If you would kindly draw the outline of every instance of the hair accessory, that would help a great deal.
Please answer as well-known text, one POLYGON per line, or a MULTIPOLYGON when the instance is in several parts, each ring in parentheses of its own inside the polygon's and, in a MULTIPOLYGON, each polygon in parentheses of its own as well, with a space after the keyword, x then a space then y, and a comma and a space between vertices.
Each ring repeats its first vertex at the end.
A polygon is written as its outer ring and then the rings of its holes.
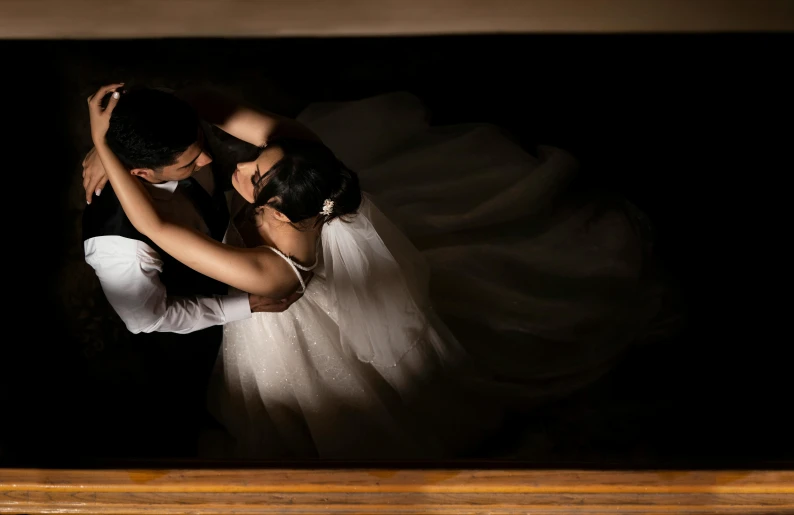
POLYGON ((328 215, 332 214, 334 206, 334 202, 330 199, 326 199, 323 204, 323 208, 322 209, 321 214, 328 216, 328 215))

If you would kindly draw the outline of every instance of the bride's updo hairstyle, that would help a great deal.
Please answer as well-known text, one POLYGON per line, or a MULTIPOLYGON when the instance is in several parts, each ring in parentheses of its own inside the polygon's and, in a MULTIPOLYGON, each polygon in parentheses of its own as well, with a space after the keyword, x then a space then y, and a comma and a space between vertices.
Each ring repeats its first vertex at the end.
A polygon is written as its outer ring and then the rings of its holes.
POLYGON ((296 139, 284 139, 272 142, 268 146, 277 146, 283 151, 284 157, 263 174, 258 183, 262 188, 255 186, 255 198, 254 207, 267 205, 279 211, 300 228, 308 228, 307 223, 310 219, 317 217, 314 228, 338 218, 344 221, 345 216, 355 214, 362 201, 362 195, 357 174, 348 168, 322 142, 296 139))

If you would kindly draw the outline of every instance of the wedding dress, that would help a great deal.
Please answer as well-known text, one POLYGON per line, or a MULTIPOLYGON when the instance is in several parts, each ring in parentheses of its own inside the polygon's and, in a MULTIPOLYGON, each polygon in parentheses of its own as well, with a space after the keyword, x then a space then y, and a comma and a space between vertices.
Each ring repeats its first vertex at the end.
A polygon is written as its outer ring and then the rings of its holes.
POLYGON ((322 247, 314 277, 303 298, 282 314, 257 313, 249 320, 228 324, 210 395, 210 407, 235 440, 234 454, 239 457, 404 458, 454 456, 466 451, 499 427, 505 407, 528 407, 566 394, 598 378, 630 344, 660 333, 664 289, 654 270, 647 222, 641 212, 620 198, 569 197, 566 188, 578 169, 574 158, 560 149, 542 146, 537 157, 529 154, 496 127, 482 124, 430 127, 420 100, 406 93, 394 93, 352 102, 311 104, 298 118, 322 139, 348 167, 358 172, 367 198, 351 224, 336 220, 322 229, 322 247))
MULTIPOLYGON (((255 313, 251 319, 228 324, 211 388, 210 409, 236 440, 231 455, 241 458, 296 458, 367 459, 444 458, 463 452, 500 423, 502 410, 481 394, 477 382, 482 379, 464 351, 432 311, 427 292, 427 275, 421 255, 366 196, 357 214, 348 221, 337 219, 323 226, 318 261, 314 267, 302 267, 276 249, 271 249, 288 262, 300 278, 300 269, 315 271, 304 296, 283 313, 255 313)), ((239 233, 230 229, 226 242, 240 244, 239 233)))

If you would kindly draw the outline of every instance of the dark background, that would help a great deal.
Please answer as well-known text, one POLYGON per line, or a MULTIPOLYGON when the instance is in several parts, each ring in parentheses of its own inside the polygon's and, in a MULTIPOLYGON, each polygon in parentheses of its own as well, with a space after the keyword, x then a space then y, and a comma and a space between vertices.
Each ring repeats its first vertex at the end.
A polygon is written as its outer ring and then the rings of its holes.
POLYGON ((74 252, 75 195, 80 161, 89 147, 85 98, 101 84, 118 81, 177 87, 191 81, 208 81, 237 89, 243 98, 290 116, 312 101, 353 99, 403 88, 427 102, 437 123, 487 121, 507 126, 530 149, 538 142, 570 149, 584 164, 580 187, 608 187, 621 191, 649 214, 659 234, 658 249, 679 283, 690 322, 676 340, 630 351, 613 373, 577 395, 516 420, 505 429, 505 437, 482 450, 483 455, 511 457, 511 445, 523 439, 535 442, 536 455, 519 457, 539 466, 765 468, 794 462, 793 432, 787 423, 792 405, 789 256, 788 175, 792 172, 791 57, 793 48, 791 34, 604 36, 552 35, 355 39, 89 41, 0 41, 3 68, 1 104, 5 198, 3 202, 5 287, 0 426, 0 463, 30 466, 77 466, 89 457, 140 457, 124 451, 133 444, 113 437, 114 409, 100 393, 104 385, 95 374, 96 356, 71 332, 70 314, 58 292, 64 263, 74 252))

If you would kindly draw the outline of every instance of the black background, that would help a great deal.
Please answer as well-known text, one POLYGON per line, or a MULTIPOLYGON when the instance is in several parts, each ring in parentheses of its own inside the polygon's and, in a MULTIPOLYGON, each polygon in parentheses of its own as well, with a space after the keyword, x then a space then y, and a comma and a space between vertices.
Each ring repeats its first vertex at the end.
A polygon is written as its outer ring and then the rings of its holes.
POLYGON ((620 190, 650 215, 659 232, 659 249, 680 282, 690 321, 685 332, 673 342, 631 351, 613 374, 574 398, 541 410, 524 422, 553 444, 542 464, 556 466, 662 467, 666 466, 762 468, 794 460, 788 416, 792 405, 790 299, 789 208, 792 140, 791 77, 792 35, 776 34, 600 36, 552 35, 355 39, 75 41, 1 41, 3 180, 4 325, 0 345, 2 369, 0 463, 34 466, 75 466, 92 453, 93 437, 110 431, 91 393, 97 386, 86 372, 86 358, 70 333, 54 289, 67 247, 67 193, 89 143, 85 97, 103 83, 120 81, 174 85, 197 80, 222 81, 261 105, 292 116, 311 101, 352 99, 402 88, 421 96, 439 122, 488 121, 508 126, 529 148, 539 142, 571 149, 583 162, 583 182, 620 190))

